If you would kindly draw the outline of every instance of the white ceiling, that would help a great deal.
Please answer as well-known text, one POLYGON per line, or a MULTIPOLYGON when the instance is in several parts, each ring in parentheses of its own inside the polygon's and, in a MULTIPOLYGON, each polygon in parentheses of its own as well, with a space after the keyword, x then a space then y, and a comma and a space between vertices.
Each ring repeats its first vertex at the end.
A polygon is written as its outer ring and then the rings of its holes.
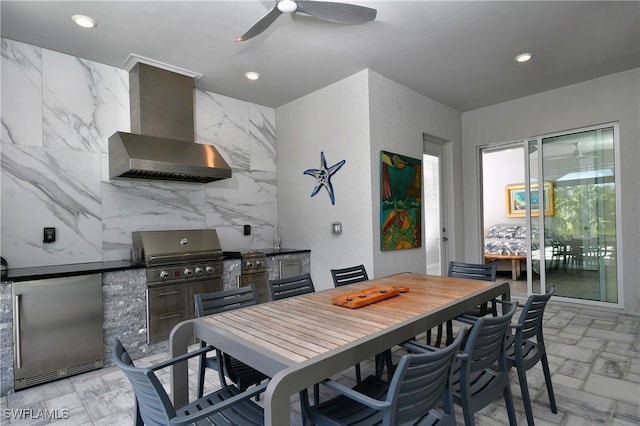
POLYGON ((416 91, 461 111, 467 111, 640 66, 640 1, 586 1, 537 1, 523 2, 501 1, 344 1, 376 8, 378 13, 376 21, 361 25, 343 25, 325 22, 308 16, 283 14, 269 29, 255 38, 244 42, 234 41, 274 5, 275 1, 12 1, 2 0, 1 5, 1 33, 4 37, 118 67, 133 53, 205 75, 195 83, 198 88, 266 106, 277 107, 360 71, 369 68, 416 91), (88 14, 97 20, 98 26, 92 30, 77 28, 70 19, 73 14, 88 14), (514 63, 515 55, 524 51, 535 52, 534 60, 527 64, 514 63), (263 75, 259 81, 249 82, 243 74, 251 69, 263 75))

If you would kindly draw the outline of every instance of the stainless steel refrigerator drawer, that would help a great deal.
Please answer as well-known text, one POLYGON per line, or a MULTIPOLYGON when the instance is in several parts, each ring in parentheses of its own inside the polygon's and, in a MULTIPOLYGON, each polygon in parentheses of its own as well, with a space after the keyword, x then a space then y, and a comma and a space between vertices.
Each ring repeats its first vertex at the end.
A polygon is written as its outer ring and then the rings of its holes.
POLYGON ((15 379, 14 388, 17 390, 42 383, 103 367, 103 317, 102 294, 102 274, 87 275, 19 282, 13 283, 14 337, 14 359, 15 379))

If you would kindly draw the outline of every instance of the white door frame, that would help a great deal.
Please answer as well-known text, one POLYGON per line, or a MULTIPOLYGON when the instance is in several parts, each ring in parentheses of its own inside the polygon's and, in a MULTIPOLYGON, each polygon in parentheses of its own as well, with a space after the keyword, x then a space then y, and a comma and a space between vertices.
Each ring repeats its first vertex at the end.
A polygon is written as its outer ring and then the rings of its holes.
MULTIPOLYGON (((439 172, 438 170, 439 180, 439 222, 440 272, 441 275, 446 275, 448 268, 449 259, 448 240, 447 212, 445 195, 447 186, 446 177, 446 159, 445 150, 446 140, 431 135, 423 134, 423 154, 433 156, 438 158, 439 172)), ((425 262, 426 260, 426 242, 425 240, 425 262)), ((425 218, 425 237, 427 223, 425 218)))

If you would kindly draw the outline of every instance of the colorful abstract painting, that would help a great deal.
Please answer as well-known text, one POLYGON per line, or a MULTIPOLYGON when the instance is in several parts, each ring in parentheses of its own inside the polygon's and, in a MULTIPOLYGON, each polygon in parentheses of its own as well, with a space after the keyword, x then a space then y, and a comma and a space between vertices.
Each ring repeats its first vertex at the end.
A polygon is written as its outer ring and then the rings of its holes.
POLYGON ((416 248, 421 246, 422 191, 421 187, 422 177, 422 164, 421 160, 408 157, 385 151, 381 151, 381 251, 416 248))

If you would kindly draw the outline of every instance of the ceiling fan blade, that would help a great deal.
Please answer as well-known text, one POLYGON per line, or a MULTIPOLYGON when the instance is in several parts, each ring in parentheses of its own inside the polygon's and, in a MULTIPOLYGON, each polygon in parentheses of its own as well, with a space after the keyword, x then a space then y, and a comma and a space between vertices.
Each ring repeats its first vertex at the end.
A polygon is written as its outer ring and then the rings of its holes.
POLYGON ((372 8, 356 5, 332 2, 299 0, 295 2, 298 6, 297 11, 302 12, 323 20, 337 23, 348 24, 358 24, 372 21, 376 18, 377 10, 372 8))
POLYGON ((252 38, 261 33, 269 27, 282 13, 279 9, 275 6, 255 24, 246 32, 236 40, 237 42, 244 41, 252 38))

